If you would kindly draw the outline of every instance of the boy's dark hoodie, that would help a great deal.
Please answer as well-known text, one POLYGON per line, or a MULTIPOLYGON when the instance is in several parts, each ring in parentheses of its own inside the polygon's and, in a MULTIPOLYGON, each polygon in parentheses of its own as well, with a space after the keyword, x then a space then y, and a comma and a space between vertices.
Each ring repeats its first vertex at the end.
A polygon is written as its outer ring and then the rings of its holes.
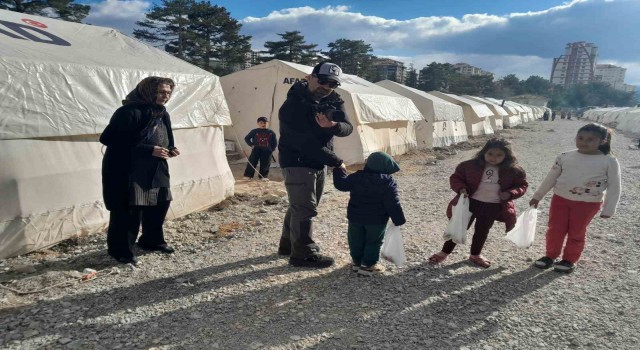
POLYGON ((390 217, 395 226, 400 226, 406 222, 399 198, 396 183, 391 175, 400 170, 398 164, 387 154, 383 152, 374 152, 368 157, 364 170, 348 175, 343 168, 333 168, 333 174, 334 186, 341 191, 350 191, 350 197, 347 212, 348 219, 352 222, 365 225, 372 224, 386 224, 390 217))

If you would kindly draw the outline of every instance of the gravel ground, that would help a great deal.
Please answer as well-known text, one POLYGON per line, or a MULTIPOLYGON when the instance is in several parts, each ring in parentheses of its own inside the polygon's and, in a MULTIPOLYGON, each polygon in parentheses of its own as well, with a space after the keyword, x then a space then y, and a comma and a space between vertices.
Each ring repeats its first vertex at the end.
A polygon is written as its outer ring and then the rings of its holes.
MULTIPOLYGON (((446 220, 443 210, 454 194, 448 187, 448 177, 459 162, 470 158, 475 150, 469 146, 435 152, 419 152, 398 158, 403 170, 395 176, 402 191, 401 197, 408 222, 403 228, 408 265, 400 269, 389 265, 386 274, 370 278, 358 277, 350 271, 346 234, 346 205, 349 195, 335 190, 329 182, 320 207, 315 234, 324 252, 336 258, 336 267, 320 270, 291 268, 285 260, 275 255, 282 219, 286 210, 286 197, 281 182, 238 182, 237 195, 208 210, 166 223, 168 240, 179 250, 173 255, 141 254, 139 267, 115 264, 107 257, 104 236, 92 236, 69 241, 47 250, 0 261, 0 283, 20 291, 31 291, 66 282, 36 293, 22 295, 0 288, 0 347, 10 349, 461 349, 532 349, 549 348, 638 349, 640 325, 639 260, 640 194, 640 151, 628 148, 631 139, 616 134, 613 146, 622 166, 623 192, 617 215, 611 219, 594 219, 589 231, 586 249, 575 273, 568 275, 531 268, 532 261, 543 255, 549 195, 541 203, 537 238, 531 249, 519 249, 503 239, 504 225, 496 223, 482 253, 494 262, 490 269, 475 268, 466 262, 468 246, 460 246, 442 266, 429 266, 426 257, 440 249, 446 220), (78 283, 84 268, 99 270, 96 279, 78 283)), ((516 203, 520 211, 526 208, 531 193, 543 179, 557 154, 573 147, 573 138, 581 122, 560 120, 553 122, 533 122, 501 133, 514 142, 514 149, 528 175, 532 190, 516 203)), ((470 146, 477 146, 483 140, 475 140, 470 146)))

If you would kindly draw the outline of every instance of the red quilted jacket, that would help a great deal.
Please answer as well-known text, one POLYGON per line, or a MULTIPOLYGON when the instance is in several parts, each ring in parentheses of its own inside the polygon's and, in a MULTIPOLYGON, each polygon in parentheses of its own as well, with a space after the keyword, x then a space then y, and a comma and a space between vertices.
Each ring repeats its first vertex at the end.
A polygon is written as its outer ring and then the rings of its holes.
MULTIPOLYGON (((507 231, 511 230, 515 225, 517 219, 514 200, 522 196, 526 193, 528 186, 525 171, 519 166, 507 169, 499 169, 499 182, 501 192, 507 192, 511 194, 511 198, 501 203, 502 207, 502 212, 497 220, 505 223, 507 231)), ((462 189, 466 189, 470 197, 477 190, 482 178, 485 166, 483 162, 473 159, 460 163, 457 167, 454 173, 450 177, 450 185, 452 190, 458 193, 450 202, 447 209, 447 215, 450 219, 452 215, 452 206, 456 205, 462 189)))

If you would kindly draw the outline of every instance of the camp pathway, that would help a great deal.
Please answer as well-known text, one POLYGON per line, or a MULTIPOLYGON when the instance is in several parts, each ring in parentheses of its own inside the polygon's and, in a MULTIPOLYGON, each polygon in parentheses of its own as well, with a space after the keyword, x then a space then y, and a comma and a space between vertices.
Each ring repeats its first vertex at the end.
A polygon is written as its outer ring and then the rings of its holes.
MULTIPOLYGON (((617 213, 611 220, 595 218, 589 230, 585 252, 577 270, 571 276, 532 268, 530 264, 544 253, 544 234, 550 194, 541 202, 536 241, 530 249, 518 249, 504 239, 504 226, 499 222, 493 227, 483 254, 494 262, 490 269, 475 268, 466 262, 468 246, 459 247, 441 266, 429 266, 427 257, 440 249, 446 219, 443 212, 453 195, 447 179, 459 162, 471 158, 477 149, 418 152, 398 158, 402 169, 396 176, 408 222, 403 228, 408 266, 399 269, 389 265, 385 274, 367 279, 351 273, 345 233, 347 194, 336 191, 328 181, 314 231, 323 253, 336 257, 336 267, 323 270, 294 269, 275 254, 286 203, 281 182, 238 182, 237 195, 215 207, 166 224, 168 240, 179 249, 175 255, 144 254, 138 268, 116 265, 106 256, 104 236, 97 235, 39 252, 0 262, 0 282, 21 290, 37 289, 79 276, 83 268, 90 267, 100 271, 97 279, 22 296, 0 289, 0 348, 15 349, 448 349, 529 349, 552 348, 635 349, 639 340, 640 306, 640 255, 638 231, 640 224, 640 151, 628 148, 632 139, 616 133, 612 147, 622 166, 623 190, 617 213)), ((560 152, 572 149, 574 135, 583 122, 559 120, 552 122, 535 121, 500 133, 510 140, 531 185, 528 193, 516 203, 519 211, 526 209, 528 200, 560 152)))

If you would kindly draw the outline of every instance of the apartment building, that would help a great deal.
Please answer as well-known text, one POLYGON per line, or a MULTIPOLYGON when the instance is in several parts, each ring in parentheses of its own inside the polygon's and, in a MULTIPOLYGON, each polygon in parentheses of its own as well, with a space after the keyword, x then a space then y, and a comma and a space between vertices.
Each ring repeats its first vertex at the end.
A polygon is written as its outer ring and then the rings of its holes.
POLYGON ((579 84, 587 83, 595 80, 597 60, 598 58, 598 48, 594 43, 581 42, 567 43, 565 49, 565 53, 558 58, 554 58, 553 63, 551 77, 551 83, 565 86, 579 84))
POLYGON ((492 76, 495 74, 493 73, 471 65, 466 63, 455 63, 457 64, 453 64, 454 69, 458 72, 463 75, 469 76, 478 75, 488 75, 492 76))

